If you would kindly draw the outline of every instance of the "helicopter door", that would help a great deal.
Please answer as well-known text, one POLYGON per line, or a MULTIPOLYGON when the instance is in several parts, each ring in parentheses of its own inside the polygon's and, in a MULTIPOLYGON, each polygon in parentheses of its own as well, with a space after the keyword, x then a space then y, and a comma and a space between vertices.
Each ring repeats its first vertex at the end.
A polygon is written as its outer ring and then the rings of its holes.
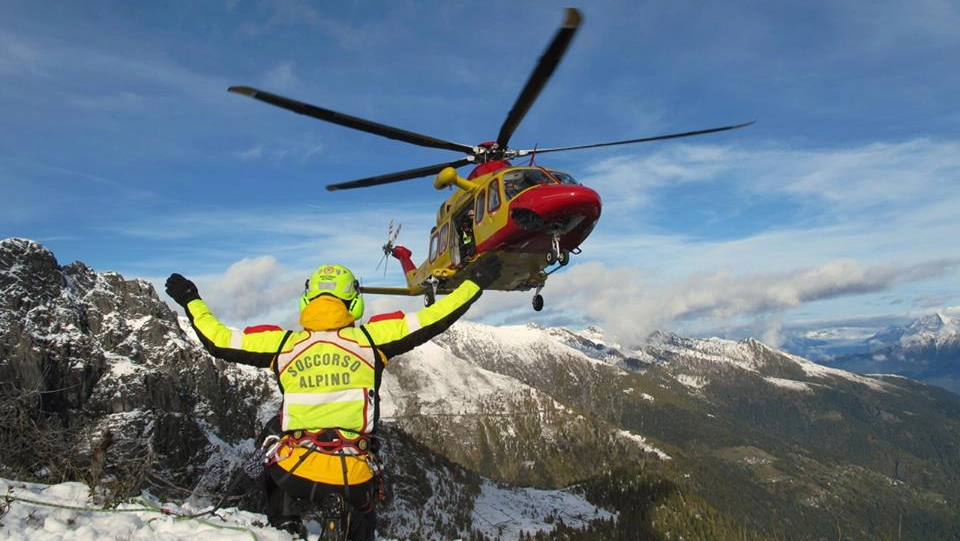
POLYGON ((459 231, 459 227, 449 228, 449 245, 451 248, 450 253, 451 263, 456 266, 459 266, 461 259, 461 245, 459 231))
POLYGON ((451 237, 451 247, 456 246, 457 250, 451 249, 451 259, 455 265, 460 265, 465 264, 467 260, 475 254, 476 250, 476 239, 474 231, 474 227, 476 223, 476 215, 472 206, 467 208, 455 216, 455 226, 451 228, 452 233, 451 237))

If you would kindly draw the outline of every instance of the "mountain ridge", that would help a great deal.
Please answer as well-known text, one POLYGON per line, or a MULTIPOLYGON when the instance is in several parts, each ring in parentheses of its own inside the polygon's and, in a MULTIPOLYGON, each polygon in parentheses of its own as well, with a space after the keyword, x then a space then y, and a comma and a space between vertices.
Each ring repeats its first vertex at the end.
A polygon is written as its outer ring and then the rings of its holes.
POLYGON ((834 355, 828 355, 820 360, 822 364, 859 373, 894 374, 904 376, 938 386, 960 394, 960 320, 939 312, 919 317, 905 324, 889 326, 876 332, 856 343, 848 343, 834 355))
MULTIPOLYGON (((660 331, 642 345, 626 347, 606 339, 598 327, 578 332, 532 325, 497 328, 462 320, 432 342, 392 361, 384 381, 385 456, 399 496, 383 509, 383 533, 420 539, 494 539, 542 532, 543 539, 647 538, 652 539, 794 539, 833 538, 840 520, 848 537, 894 539, 898 528, 912 538, 942 538, 960 529, 955 503, 960 497, 960 396, 906 378, 862 375, 825 367, 753 340, 691 339, 660 331), (492 498, 503 502, 535 487, 540 495, 563 489, 588 511, 558 523, 559 508, 529 507, 535 521, 519 510, 506 526, 494 528, 475 512, 492 498)), ((79 262, 61 267, 51 253, 32 240, 0 240, 0 375, 4 375, 0 407, 11 400, 11 383, 27 398, 37 388, 45 399, 27 404, 33 418, 64 438, 76 468, 56 470, 64 449, 3 457, 0 472, 77 477, 122 491, 124 477, 146 486, 161 479, 192 487, 195 493, 216 492, 251 451, 259 424, 276 410, 278 395, 269 373, 212 360, 148 283, 108 272, 98 274, 79 262), (38 469, 38 456, 51 463, 38 469)), ((3 444, 17 450, 37 435, 0 424, 0 436, 28 438, 3 444)))

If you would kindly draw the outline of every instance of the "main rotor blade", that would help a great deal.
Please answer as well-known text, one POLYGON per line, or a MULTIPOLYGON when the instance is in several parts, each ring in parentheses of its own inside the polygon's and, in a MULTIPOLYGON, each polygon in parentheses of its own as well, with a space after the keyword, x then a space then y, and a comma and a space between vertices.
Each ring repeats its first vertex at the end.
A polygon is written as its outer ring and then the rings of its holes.
POLYGON ((593 148, 647 142, 701 135, 731 130, 742 128, 754 124, 755 120, 746 123, 700 130, 677 133, 643 138, 611 142, 552 148, 541 148, 518 151, 518 156, 525 156, 531 153, 539 154, 551 152, 593 148))
POLYGON ((468 156, 455 161, 432 165, 394 173, 370 177, 346 182, 328 185, 325 187, 329 191, 333 191, 366 187, 397 182, 427 176, 436 173, 447 167, 457 168, 470 163, 476 159, 472 156, 468 156))
POLYGON ((565 20, 547 49, 540 58, 539 62, 509 113, 502 126, 496 141, 500 149, 506 149, 510 138, 524 117, 555 70, 577 30, 583 18, 576 8, 566 8, 565 20))
POLYGON ((246 86, 230 86, 227 91, 246 96, 304 115, 361 131, 425 147, 452 150, 471 154, 475 151, 472 146, 443 140, 352 116, 302 102, 246 86))

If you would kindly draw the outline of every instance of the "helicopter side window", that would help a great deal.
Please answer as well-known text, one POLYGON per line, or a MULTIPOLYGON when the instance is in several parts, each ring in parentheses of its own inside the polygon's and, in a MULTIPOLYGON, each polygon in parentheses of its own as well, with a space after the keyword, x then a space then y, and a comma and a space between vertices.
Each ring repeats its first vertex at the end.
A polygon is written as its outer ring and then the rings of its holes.
POLYGON ((440 245, 438 249, 438 254, 441 254, 446 251, 448 245, 448 241, 449 235, 448 233, 450 228, 449 223, 445 223, 441 228, 439 237, 440 241, 440 245))
POLYGON ((480 223, 484 216, 485 208, 485 192, 480 191, 476 197, 474 206, 475 220, 476 223, 480 223))
POLYGON ((488 192, 487 209, 490 214, 492 214, 498 210, 501 204, 500 191, 500 179, 494 179, 490 184, 488 188, 488 192))
POLYGON ((436 260, 439 250, 438 251, 440 236, 436 231, 434 227, 434 231, 431 237, 430 242, 429 260, 432 262, 436 260))

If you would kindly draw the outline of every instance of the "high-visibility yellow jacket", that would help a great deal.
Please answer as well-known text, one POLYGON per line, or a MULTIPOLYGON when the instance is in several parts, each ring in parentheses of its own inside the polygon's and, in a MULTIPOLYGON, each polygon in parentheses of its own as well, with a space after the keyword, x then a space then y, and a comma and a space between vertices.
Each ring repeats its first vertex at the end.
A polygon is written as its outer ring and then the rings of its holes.
MULTIPOLYGON (((377 356, 385 367, 390 358, 408 351, 440 334, 465 313, 483 292, 474 282, 467 280, 451 293, 422 310, 408 314, 401 312, 373 316, 362 328, 357 327, 343 302, 329 295, 318 296, 302 310, 300 320, 304 330, 285 330, 275 326, 254 326, 241 330, 228 327, 216 318, 201 298, 187 303, 186 312, 200 340, 211 354, 227 361, 274 369, 284 396, 281 421, 284 431, 338 429, 349 436, 372 433, 379 398, 376 394, 377 356)), ((277 463, 287 470, 294 468, 297 476, 329 484, 355 484, 369 480, 373 475, 364 457, 348 456, 346 474, 340 457, 298 448, 277 463)))

